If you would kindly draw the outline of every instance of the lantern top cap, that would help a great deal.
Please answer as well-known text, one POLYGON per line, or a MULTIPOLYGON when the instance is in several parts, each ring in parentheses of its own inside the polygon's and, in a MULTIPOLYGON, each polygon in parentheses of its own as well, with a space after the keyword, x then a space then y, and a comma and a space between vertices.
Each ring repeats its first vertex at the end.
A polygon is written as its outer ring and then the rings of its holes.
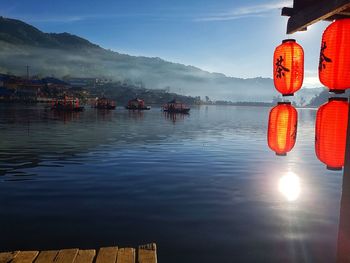
POLYGON ((350 18, 348 17, 341 17, 336 19, 335 18, 334 22, 342 20, 350 20, 350 18))
POLYGON ((329 98, 328 102, 329 100, 329 102, 334 101, 347 101, 349 100, 345 97, 331 97, 333 98, 329 98))
POLYGON ((276 104, 281 105, 291 105, 291 102, 287 101, 283 102, 279 102, 276 104))
POLYGON ((283 43, 290 42, 296 42, 296 40, 294 39, 285 39, 281 42, 283 43))

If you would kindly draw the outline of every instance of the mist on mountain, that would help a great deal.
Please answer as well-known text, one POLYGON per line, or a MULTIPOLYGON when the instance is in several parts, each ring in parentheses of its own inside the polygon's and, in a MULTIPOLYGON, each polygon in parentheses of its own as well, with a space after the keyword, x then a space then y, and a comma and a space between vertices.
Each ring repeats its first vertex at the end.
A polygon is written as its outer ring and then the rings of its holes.
MULTIPOLYGON (((105 49, 77 36, 67 33, 45 33, 30 25, 18 20, 0 17, 0 72, 18 75, 25 75, 27 66, 29 67, 31 75, 44 76, 53 76, 61 78, 66 76, 77 77, 88 77, 105 78, 117 81, 126 81, 140 84, 147 89, 165 89, 171 92, 192 96, 210 97, 211 100, 248 101, 271 102, 274 96, 278 95, 274 88, 272 79, 259 77, 246 79, 226 76, 219 73, 211 73, 192 66, 169 62, 159 58, 132 56, 105 49)), ((303 98, 308 100, 321 91, 318 89, 310 89, 303 98)))

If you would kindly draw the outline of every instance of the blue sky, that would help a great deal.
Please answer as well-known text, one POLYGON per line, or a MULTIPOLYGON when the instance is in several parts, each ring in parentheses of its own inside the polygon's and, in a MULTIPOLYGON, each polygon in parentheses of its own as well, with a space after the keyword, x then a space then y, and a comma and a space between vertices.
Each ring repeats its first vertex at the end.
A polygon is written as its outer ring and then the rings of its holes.
POLYGON ((306 32, 297 33, 289 36, 285 35, 287 18, 280 16, 281 6, 292 6, 292 0, 185 0, 130 0, 126 1, 114 0, 59 0, 0 0, 0 15, 20 19, 33 25, 46 32, 67 32, 81 36, 103 47, 127 54, 160 57, 167 60, 195 66, 213 72, 220 72, 230 76, 247 78, 260 76, 265 77, 272 77, 272 57, 274 49, 284 38, 295 38, 303 46, 305 51, 306 73, 305 86, 321 86, 318 81, 317 70, 321 35, 328 23, 323 22, 313 26, 306 32))

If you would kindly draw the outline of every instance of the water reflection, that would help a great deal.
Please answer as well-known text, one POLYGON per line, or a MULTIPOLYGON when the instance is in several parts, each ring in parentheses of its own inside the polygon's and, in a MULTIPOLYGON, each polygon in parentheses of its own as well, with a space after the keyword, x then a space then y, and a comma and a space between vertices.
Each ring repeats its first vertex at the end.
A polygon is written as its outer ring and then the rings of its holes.
POLYGON ((141 115, 121 109, 109 112, 103 112, 88 108, 79 114, 79 118, 65 124, 50 111, 45 113, 41 106, 20 106, 9 109, 0 105, 0 239, 0 247, 4 250, 29 249, 66 247, 78 247, 88 248, 117 243, 121 245, 137 244, 144 240, 156 241, 159 246, 159 259, 168 263, 207 262, 231 263, 233 258, 240 262, 332 262, 335 258, 340 186, 340 176, 322 176, 328 173, 313 154, 314 111, 303 110, 299 140, 293 152, 285 158, 272 158, 266 144, 268 108, 212 106, 194 108, 189 116, 176 115, 176 125, 162 113, 160 108, 154 108, 141 115), (281 187, 289 198, 299 192, 299 199, 290 204, 278 190, 280 178, 285 176, 281 187), (288 180, 288 170, 300 176, 299 191, 289 189, 298 189, 296 180, 288 180), (28 132, 25 120, 30 120, 28 132))
POLYGON ((292 202, 296 201, 299 198, 301 190, 300 182, 300 178, 294 173, 290 171, 289 172, 282 177, 281 177, 279 181, 278 188, 279 192, 288 200, 286 201, 292 202))
POLYGON ((165 119, 167 119, 171 121, 175 124, 178 121, 182 121, 186 118, 185 117, 189 116, 189 114, 179 113, 174 113, 164 112, 165 119))
POLYGON ((54 119, 63 121, 64 124, 66 124, 73 121, 79 120, 81 112, 70 112, 54 111, 50 111, 48 115, 52 115, 52 116, 54 119))
POLYGON ((131 118, 135 120, 143 120, 144 118, 144 112, 139 110, 128 110, 128 114, 129 118, 131 118))

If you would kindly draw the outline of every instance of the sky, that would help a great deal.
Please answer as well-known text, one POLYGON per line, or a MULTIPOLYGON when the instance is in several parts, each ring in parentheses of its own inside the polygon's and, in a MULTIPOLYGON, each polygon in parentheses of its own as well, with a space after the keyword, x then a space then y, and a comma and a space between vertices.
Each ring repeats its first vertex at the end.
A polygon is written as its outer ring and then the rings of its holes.
POLYGON ((81 36, 102 47, 122 53, 141 56, 158 57, 170 61, 195 66, 208 71, 224 73, 229 76, 246 78, 259 77, 272 77, 272 58, 274 49, 284 38, 294 38, 303 46, 305 53, 305 76, 304 87, 316 87, 323 86, 319 83, 317 71, 322 32, 328 25, 325 21, 309 27, 308 31, 286 36, 287 18, 280 15, 282 6, 292 6, 292 0, 136 0, 97 0, 0 0, 0 15, 7 17, 19 19, 31 24, 45 32, 67 32, 81 36))

